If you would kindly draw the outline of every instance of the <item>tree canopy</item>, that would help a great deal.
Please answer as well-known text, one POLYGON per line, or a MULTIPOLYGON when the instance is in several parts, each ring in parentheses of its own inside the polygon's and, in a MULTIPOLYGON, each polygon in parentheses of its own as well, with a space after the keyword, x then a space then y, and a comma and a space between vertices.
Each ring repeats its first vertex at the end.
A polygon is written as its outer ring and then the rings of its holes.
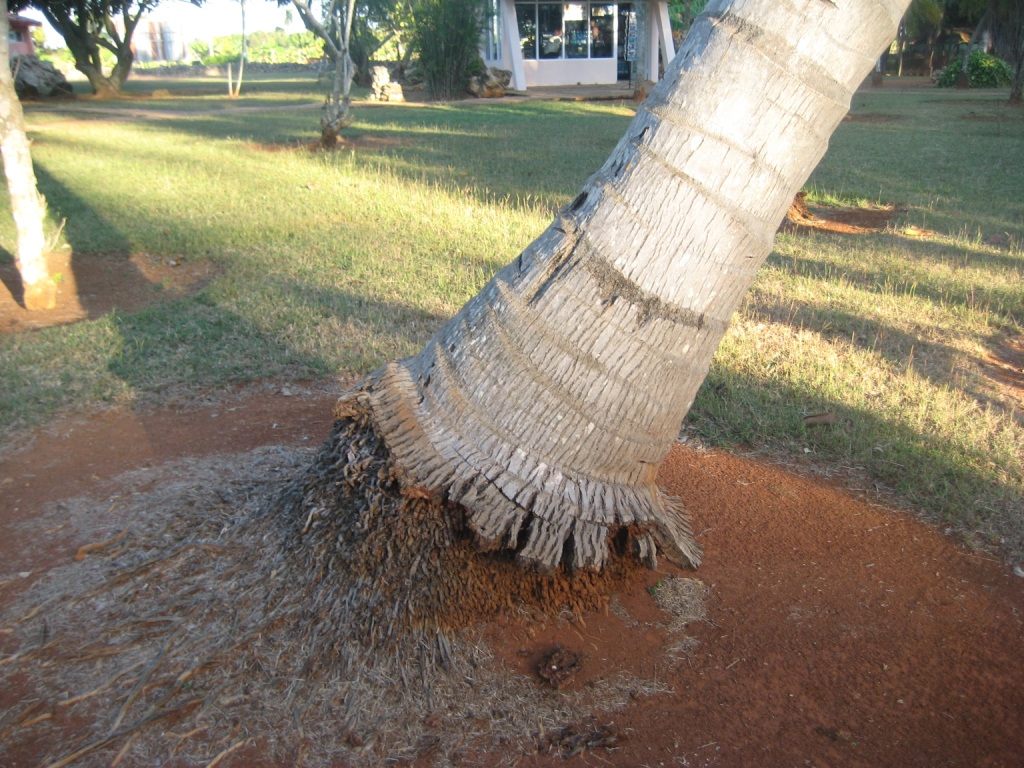
MULTIPOLYGON (((132 37, 142 16, 156 7, 161 0, 33 0, 14 4, 12 9, 21 9, 30 5, 38 9, 46 19, 62 36, 72 54, 75 66, 88 80, 95 94, 102 97, 117 96, 133 65, 132 37), (113 56, 114 63, 109 72, 105 72, 104 52, 113 56)), ((201 5, 203 0, 189 0, 196 5, 201 5)))

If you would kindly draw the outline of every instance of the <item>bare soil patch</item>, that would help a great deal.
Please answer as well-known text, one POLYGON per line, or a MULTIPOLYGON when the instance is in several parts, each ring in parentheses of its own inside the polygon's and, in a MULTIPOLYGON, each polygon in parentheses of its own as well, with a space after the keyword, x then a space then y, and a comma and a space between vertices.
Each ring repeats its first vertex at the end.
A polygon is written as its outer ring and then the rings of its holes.
POLYGON ((809 205, 806 201, 806 192, 798 192, 778 231, 785 232, 806 233, 810 231, 824 231, 845 234, 866 234, 886 231, 895 217, 906 209, 897 205, 881 205, 870 207, 849 207, 822 205, 809 205))
MULTIPOLYGON (((383 718, 374 730, 338 727, 351 713, 320 701, 336 718, 327 725, 272 714, 279 701, 263 701, 262 716, 247 719, 243 691, 221 695, 192 737, 171 718, 84 756, 73 765, 109 765, 126 746, 120 766, 204 765, 226 750, 221 766, 269 765, 272 754, 290 755, 279 764, 376 764, 397 756, 416 765, 448 764, 561 766, 570 754, 577 764, 762 766, 887 765, 1017 766, 1024 747, 1024 581, 984 554, 968 552, 912 517, 821 481, 732 454, 676 447, 658 477, 667 490, 685 499, 707 556, 698 572, 681 572, 665 563, 616 593, 602 611, 540 620, 509 611, 466 647, 443 705, 416 698, 422 709, 407 733, 419 734, 412 750, 398 756, 386 713, 363 694, 362 706, 383 718), (706 620, 680 619, 664 609, 667 585, 696 577, 707 591, 706 620), (583 659, 574 675, 557 691, 539 677, 536 666, 558 646, 583 659)), ((62 685, 42 685, 16 673, 12 655, 39 643, 48 609, 18 622, 60 578, 93 578, 89 569, 114 567, 124 542, 111 542, 74 561, 81 546, 109 541, 126 528, 158 537, 160 518, 198 521, 240 514, 260 487, 269 488, 304 461, 330 428, 331 396, 295 397, 261 395, 187 411, 111 412, 58 425, 0 461, 0 693, 0 763, 10 768, 43 765, 104 734, 137 682, 129 672, 89 702, 62 708, 59 701, 93 690, 86 663, 62 685)), ((75 640, 74 629, 52 620, 46 642, 75 640)))
POLYGON ((58 282, 57 306, 54 310, 26 311, 23 306, 21 279, 12 261, 0 265, 0 333, 18 332, 99 317, 115 309, 128 312, 137 311, 151 304, 197 293, 214 275, 213 265, 207 260, 155 256, 147 253, 123 254, 78 253, 72 256, 68 249, 47 254, 50 272, 58 282))

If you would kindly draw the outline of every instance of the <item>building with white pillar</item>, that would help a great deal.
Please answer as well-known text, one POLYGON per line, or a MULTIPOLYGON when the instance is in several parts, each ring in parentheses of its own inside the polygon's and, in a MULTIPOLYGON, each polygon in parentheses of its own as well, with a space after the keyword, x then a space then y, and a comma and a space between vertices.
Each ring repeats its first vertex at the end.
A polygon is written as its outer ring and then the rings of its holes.
POLYGON ((614 84, 620 81, 658 80, 660 71, 675 55, 666 0, 640 0, 614 3, 579 0, 572 2, 546 2, 542 0, 490 0, 491 7, 481 51, 486 65, 512 71, 511 88, 518 90, 541 86, 614 84))

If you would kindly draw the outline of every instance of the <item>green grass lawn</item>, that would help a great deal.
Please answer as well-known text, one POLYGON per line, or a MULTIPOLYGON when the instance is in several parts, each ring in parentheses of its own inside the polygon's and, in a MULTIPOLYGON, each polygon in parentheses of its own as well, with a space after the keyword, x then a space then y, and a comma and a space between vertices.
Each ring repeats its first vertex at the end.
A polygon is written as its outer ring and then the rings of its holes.
MULTIPOLYGON (((66 217, 60 243, 73 249, 74 262, 144 253, 165 258, 210 261, 215 277, 200 293, 129 314, 119 312, 71 325, 0 338, 0 426, 6 433, 108 402, 156 402, 257 379, 311 379, 339 372, 362 372, 419 349, 437 327, 537 234, 609 152, 631 117, 629 104, 567 102, 481 103, 359 108, 350 134, 355 148, 325 155, 304 148, 317 138, 323 87, 310 77, 249 77, 241 99, 229 100, 214 79, 129 81, 138 95, 163 88, 170 96, 29 107, 28 118, 41 190, 48 200, 52 230, 66 217), (118 120, 98 120, 94 110, 118 110, 118 120), (156 114, 132 120, 131 109, 156 114)), ((810 201, 848 205, 895 203, 905 206, 889 232, 866 235, 782 235, 718 353, 685 428, 711 445, 743 447, 869 478, 869 487, 890 488, 946 526, 1016 558, 1024 557, 1022 425, 1017 403, 986 374, 986 358, 1024 319, 1024 162, 1024 114, 1005 105, 1005 91, 883 90, 861 92, 807 187, 810 201), (822 411, 836 414, 838 424, 808 428, 802 418, 822 411), (1010 244, 986 245, 989 235, 1007 232, 1010 244), (935 233, 924 238, 906 234, 910 225, 935 233)), ((0 259, 11 259, 15 241, 5 198, 0 231, 0 259)))

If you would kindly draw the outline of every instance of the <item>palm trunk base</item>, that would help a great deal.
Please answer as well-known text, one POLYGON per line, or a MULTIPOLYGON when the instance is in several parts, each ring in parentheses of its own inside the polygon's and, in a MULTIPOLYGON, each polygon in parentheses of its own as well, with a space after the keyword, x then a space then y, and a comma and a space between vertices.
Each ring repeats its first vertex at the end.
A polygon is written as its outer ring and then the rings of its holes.
POLYGON ((477 548, 483 551, 505 549, 514 551, 519 564, 542 573, 555 573, 563 564, 573 571, 600 571, 608 564, 614 548, 613 543, 624 534, 629 541, 632 556, 654 569, 659 549, 668 560, 685 567, 697 567, 702 553, 692 536, 688 516, 677 498, 668 496, 653 484, 638 486, 605 483, 577 476, 556 491, 518 476, 512 468, 501 465, 436 424, 423 409, 421 397, 406 362, 392 363, 370 376, 361 387, 339 402, 334 415, 340 419, 369 410, 396 467, 396 479, 404 490, 444 500, 465 510, 466 525, 474 535, 477 548))
POLYGON ((291 530, 285 555, 294 588, 294 602, 303 607, 298 634, 309 639, 303 646, 315 650, 312 663, 332 665, 341 649, 385 650, 414 636, 429 644, 487 620, 508 609, 552 616, 566 609, 576 615, 605 606, 609 593, 632 578, 640 570, 634 558, 624 554, 630 544, 628 534, 621 537, 603 572, 570 575, 563 571, 545 575, 519 568, 510 552, 480 553, 467 529, 464 508, 434 497, 421 487, 405 485, 369 410, 349 400, 331 434, 312 465, 279 500, 276 511, 291 530))

